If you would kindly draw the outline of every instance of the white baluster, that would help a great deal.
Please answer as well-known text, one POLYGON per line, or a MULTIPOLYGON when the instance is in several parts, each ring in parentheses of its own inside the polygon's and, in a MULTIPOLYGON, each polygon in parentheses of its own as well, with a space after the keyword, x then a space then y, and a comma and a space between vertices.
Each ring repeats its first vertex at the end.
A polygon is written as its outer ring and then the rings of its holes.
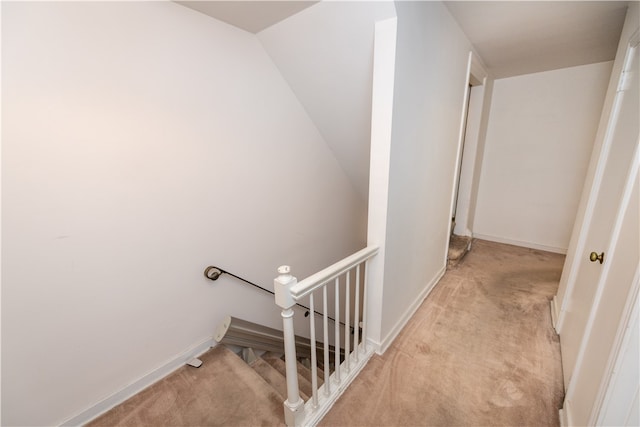
POLYGON ((328 321, 327 286, 326 288, 326 284, 323 288, 323 326, 324 348, 324 372, 325 378, 324 383, 325 391, 325 395, 328 397, 331 391, 330 386, 330 367, 329 344, 328 321))
POLYGON ((345 350, 346 372, 350 372, 350 336, 351 338, 350 329, 350 276, 351 270, 346 272, 346 282, 345 305, 345 350))
POLYGON ((368 279, 367 275, 368 271, 368 259, 364 266, 364 277, 363 283, 364 287, 363 294, 363 316, 362 339, 362 346, 365 353, 367 349, 367 337, 366 333, 367 327, 367 309, 368 279))
POLYGON ((279 275, 274 281, 274 289, 276 304, 282 308, 283 330, 285 349, 286 379, 287 383, 287 399, 284 403, 285 420, 287 425, 292 427, 302 425, 304 420, 304 402, 300 397, 298 383, 297 365, 293 319, 294 312, 291 308, 296 304, 290 292, 290 287, 297 283, 296 278, 291 275, 289 266, 282 266, 278 268, 279 275))
POLYGON ((356 267, 356 275, 355 300, 355 304, 354 327, 354 344, 355 362, 359 362, 359 341, 360 319, 360 263, 356 267))
POLYGON ((317 384, 317 358, 316 349, 315 326, 315 319, 314 296, 312 292, 310 295, 310 330, 311 352, 311 361, 312 383, 312 405, 314 409, 318 407, 317 384))
POLYGON ((335 339, 334 346, 335 354, 334 358, 335 362, 335 379, 338 384, 340 383, 340 327, 339 316, 340 312, 339 297, 339 276, 335 280, 335 317, 334 326, 335 339))

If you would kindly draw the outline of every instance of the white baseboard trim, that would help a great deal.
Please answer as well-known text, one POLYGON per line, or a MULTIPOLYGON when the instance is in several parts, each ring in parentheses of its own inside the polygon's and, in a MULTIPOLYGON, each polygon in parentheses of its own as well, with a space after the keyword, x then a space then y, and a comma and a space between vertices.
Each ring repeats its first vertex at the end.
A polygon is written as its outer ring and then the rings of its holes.
POLYGON ((81 426, 96 418, 151 385, 183 366, 190 360, 201 355, 217 344, 212 337, 192 347, 168 362, 125 387, 121 390, 104 399, 62 423, 61 426, 81 426))
POLYGON ((408 308, 403 315, 394 326, 381 343, 374 344, 376 348, 376 353, 382 355, 389 347, 405 326, 410 319, 412 317, 433 288, 446 272, 446 264, 436 274, 433 278, 421 292, 420 294, 408 308))
POLYGON ((473 237, 478 239, 507 244, 533 249, 556 253, 567 255, 567 248, 563 248, 539 244, 535 243, 516 240, 495 236, 481 234, 474 232, 473 237))
POLYGON ((550 302, 550 308, 552 321, 552 325, 557 334, 558 330, 556 326, 557 324, 557 317, 559 313, 558 314, 557 307, 558 309, 557 302, 557 297, 555 294, 553 298, 550 302))
POLYGON ((570 407, 566 399, 563 405, 563 408, 559 410, 559 416, 560 426, 563 427, 568 427, 572 426, 572 424, 570 414, 570 407))

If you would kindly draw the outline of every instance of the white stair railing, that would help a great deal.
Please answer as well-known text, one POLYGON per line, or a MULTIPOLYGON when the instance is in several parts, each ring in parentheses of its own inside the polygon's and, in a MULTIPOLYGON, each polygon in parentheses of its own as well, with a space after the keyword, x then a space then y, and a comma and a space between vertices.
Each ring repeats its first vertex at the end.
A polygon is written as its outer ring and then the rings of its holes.
POLYGON ((285 421, 288 426, 316 425, 368 361, 374 351, 366 346, 367 261, 378 253, 378 247, 371 246, 363 249, 299 282, 291 275, 290 266, 281 266, 278 270, 279 275, 274 281, 275 303, 282 308, 287 388, 287 398, 284 403, 285 421), (312 379, 312 398, 305 403, 299 393, 295 342, 293 305, 309 296, 310 320, 311 363, 312 379), (324 347, 324 383, 320 388, 317 384, 318 363, 317 358, 314 291, 322 294, 322 332, 324 347), (333 372, 331 371, 328 287, 334 283, 334 319, 333 337, 334 349, 333 372), (344 295, 344 305, 340 305, 340 295, 344 295), (344 323, 340 322, 340 312, 344 313, 344 323), (351 287, 355 289, 353 301, 351 297, 351 287), (351 308, 352 304, 354 309, 352 326, 351 308), (344 360, 340 357, 344 349, 344 360), (340 336, 343 325, 344 335, 340 336), (352 275, 355 279, 352 287, 352 275))

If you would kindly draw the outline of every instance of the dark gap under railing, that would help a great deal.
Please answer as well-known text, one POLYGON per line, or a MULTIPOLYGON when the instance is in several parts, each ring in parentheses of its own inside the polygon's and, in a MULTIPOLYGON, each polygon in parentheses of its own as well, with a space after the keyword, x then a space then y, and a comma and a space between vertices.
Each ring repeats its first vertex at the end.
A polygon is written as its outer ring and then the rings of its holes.
MULTIPOLYGON (((214 339, 219 343, 257 350, 269 351, 279 353, 284 353, 284 342, 283 331, 230 316, 226 316, 216 331, 214 339)), ((311 339, 299 336, 295 336, 297 357, 304 358, 311 358, 311 339)), ((324 365, 324 343, 316 340, 316 352, 318 359, 322 359, 324 365)), ((343 361, 346 357, 344 348, 339 348, 340 360, 343 361)), ((335 346, 330 344, 328 346, 331 355, 335 355, 335 346)), ((331 359, 326 365, 332 364, 331 359)))
MULTIPOLYGON (((222 274, 226 274, 268 293, 274 295, 276 294, 272 291, 254 283, 239 276, 234 274, 215 266, 208 266, 204 271, 204 276, 208 279, 214 281, 218 279, 222 274)), ((305 317, 308 317, 310 312, 310 308, 296 302, 296 305, 306 310, 305 317)), ((323 316, 324 314, 314 310, 315 315, 323 316)), ((335 319, 330 316, 327 316, 329 320, 333 321, 335 324, 335 319)), ((350 325, 351 334, 355 333, 354 332, 354 327, 350 325)), ((343 322, 339 322, 341 325, 346 326, 343 322)))

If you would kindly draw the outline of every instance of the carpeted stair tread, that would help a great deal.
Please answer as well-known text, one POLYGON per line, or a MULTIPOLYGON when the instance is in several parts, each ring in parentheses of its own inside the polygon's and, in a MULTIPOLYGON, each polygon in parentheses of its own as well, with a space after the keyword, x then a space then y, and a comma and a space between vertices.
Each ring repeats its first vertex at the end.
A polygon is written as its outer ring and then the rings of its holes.
MULTIPOLYGON (((262 356, 265 361, 278 371, 281 374, 286 377, 286 367, 285 363, 281 358, 277 357, 270 357, 266 354, 262 356)), ((298 381, 299 389, 301 397, 304 395, 303 399, 307 401, 312 394, 312 386, 311 382, 307 379, 303 377, 299 376, 298 381)))
POLYGON ((466 254, 470 248, 472 238, 469 236, 465 236, 451 235, 448 252, 448 267, 452 267, 458 264, 466 254))
POLYGON ((284 425, 283 402, 280 395, 255 371, 233 352, 220 344, 200 357, 204 364, 199 368, 184 366, 91 422, 87 426, 217 426, 263 426, 284 425))
MULTIPOLYGON (((302 363, 298 362, 297 367, 297 371, 300 377, 303 377, 311 383, 313 375, 311 369, 306 367, 302 363)), ((318 380, 317 384, 318 388, 323 384, 324 373, 323 370, 318 367, 317 370, 317 376, 318 380)))
MULTIPOLYGON (((271 386, 279 393, 283 401, 287 399, 287 385, 285 376, 262 358, 259 358, 249 365, 271 386)), ((304 393, 305 392, 300 391, 300 395, 305 401, 309 399, 309 396, 304 393)))
MULTIPOLYGON (((324 379, 324 374, 323 365, 318 359, 317 361, 317 374, 319 381, 323 381, 324 379)), ((309 359, 303 359, 302 365, 307 369, 309 373, 309 377, 306 379, 310 379, 311 377, 310 373, 311 371, 310 364, 311 366, 311 360, 309 359)))

